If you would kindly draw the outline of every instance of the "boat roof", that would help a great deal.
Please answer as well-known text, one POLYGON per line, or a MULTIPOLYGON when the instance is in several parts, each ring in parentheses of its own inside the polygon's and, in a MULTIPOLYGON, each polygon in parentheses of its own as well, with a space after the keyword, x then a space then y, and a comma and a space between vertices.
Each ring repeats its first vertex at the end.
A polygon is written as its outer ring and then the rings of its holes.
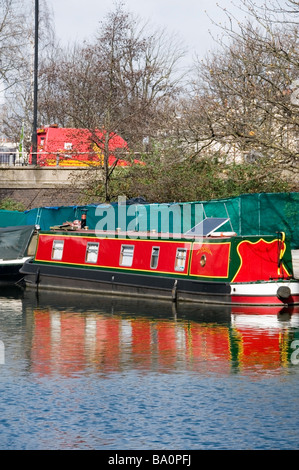
POLYGON ((35 225, 27 225, 23 226, 16 226, 0 227, 0 259, 3 260, 19 259, 24 257, 32 236, 35 230, 35 225))
MULTIPOLYGON (((189 241, 196 238, 196 239, 209 237, 214 235, 218 235, 214 232, 228 221, 228 218, 211 218, 213 217, 205 219, 188 231, 184 233, 177 233, 159 232, 155 230, 141 231, 128 231, 119 229, 111 230, 81 229, 80 227, 66 224, 53 227, 51 227, 51 231, 72 233, 80 235, 96 236, 105 238, 106 237, 119 238, 119 237, 131 239, 141 238, 142 239, 165 239, 180 240, 185 239, 189 241)), ((232 232, 227 233, 223 233, 223 235, 231 236, 236 234, 232 232)))

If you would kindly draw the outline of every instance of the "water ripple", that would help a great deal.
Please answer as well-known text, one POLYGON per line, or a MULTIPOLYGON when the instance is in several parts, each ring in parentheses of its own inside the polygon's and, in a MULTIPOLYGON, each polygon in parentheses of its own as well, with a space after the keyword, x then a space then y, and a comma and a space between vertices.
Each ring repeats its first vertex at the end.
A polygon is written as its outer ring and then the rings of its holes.
POLYGON ((5 364, 0 364, 0 449, 137 449, 161 450, 232 449, 298 449, 299 409, 299 365, 293 364, 291 358, 293 341, 299 339, 298 322, 294 324, 292 316, 283 322, 258 322, 258 318, 246 317, 242 318, 201 316, 200 321, 186 313, 179 318, 169 313, 157 316, 136 310, 136 305, 122 305, 122 310, 96 309, 43 305, 16 299, 11 304, 0 298, 0 338, 5 345, 5 364))

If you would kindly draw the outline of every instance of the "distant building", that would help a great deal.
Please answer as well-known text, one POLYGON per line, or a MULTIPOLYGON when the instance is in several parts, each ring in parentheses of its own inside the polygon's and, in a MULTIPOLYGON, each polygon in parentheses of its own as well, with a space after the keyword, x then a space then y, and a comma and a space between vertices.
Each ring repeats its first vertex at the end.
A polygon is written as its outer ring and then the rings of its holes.
POLYGON ((18 149, 17 144, 14 143, 5 139, 1 139, 0 142, 0 165, 5 166, 14 166, 19 163, 18 158, 18 149))

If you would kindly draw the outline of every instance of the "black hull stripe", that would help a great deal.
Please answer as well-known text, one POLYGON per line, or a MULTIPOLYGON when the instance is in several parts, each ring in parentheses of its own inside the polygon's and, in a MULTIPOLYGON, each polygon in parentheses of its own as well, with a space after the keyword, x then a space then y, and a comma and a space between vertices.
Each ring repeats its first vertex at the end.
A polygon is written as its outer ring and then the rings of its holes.
POLYGON ((53 288, 58 287, 70 290, 77 290, 95 292, 102 291, 108 294, 133 295, 139 295, 158 298, 167 298, 196 301, 201 297, 201 301, 231 303, 230 290, 230 286, 228 283, 197 281, 170 277, 172 278, 146 275, 142 274, 122 273, 110 271, 97 271, 78 268, 59 266, 39 265, 32 263, 25 263, 21 271, 25 276, 25 280, 28 285, 38 285, 38 287, 53 288))

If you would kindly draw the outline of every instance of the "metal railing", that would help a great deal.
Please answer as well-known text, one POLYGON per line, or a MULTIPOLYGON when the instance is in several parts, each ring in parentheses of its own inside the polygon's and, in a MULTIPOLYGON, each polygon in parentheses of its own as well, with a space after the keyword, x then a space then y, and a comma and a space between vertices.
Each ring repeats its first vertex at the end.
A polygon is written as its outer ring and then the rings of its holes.
POLYGON ((8 152, 3 151, 0 151, 0 166, 24 166, 26 163, 25 158, 19 155, 18 152, 6 151, 8 152))

